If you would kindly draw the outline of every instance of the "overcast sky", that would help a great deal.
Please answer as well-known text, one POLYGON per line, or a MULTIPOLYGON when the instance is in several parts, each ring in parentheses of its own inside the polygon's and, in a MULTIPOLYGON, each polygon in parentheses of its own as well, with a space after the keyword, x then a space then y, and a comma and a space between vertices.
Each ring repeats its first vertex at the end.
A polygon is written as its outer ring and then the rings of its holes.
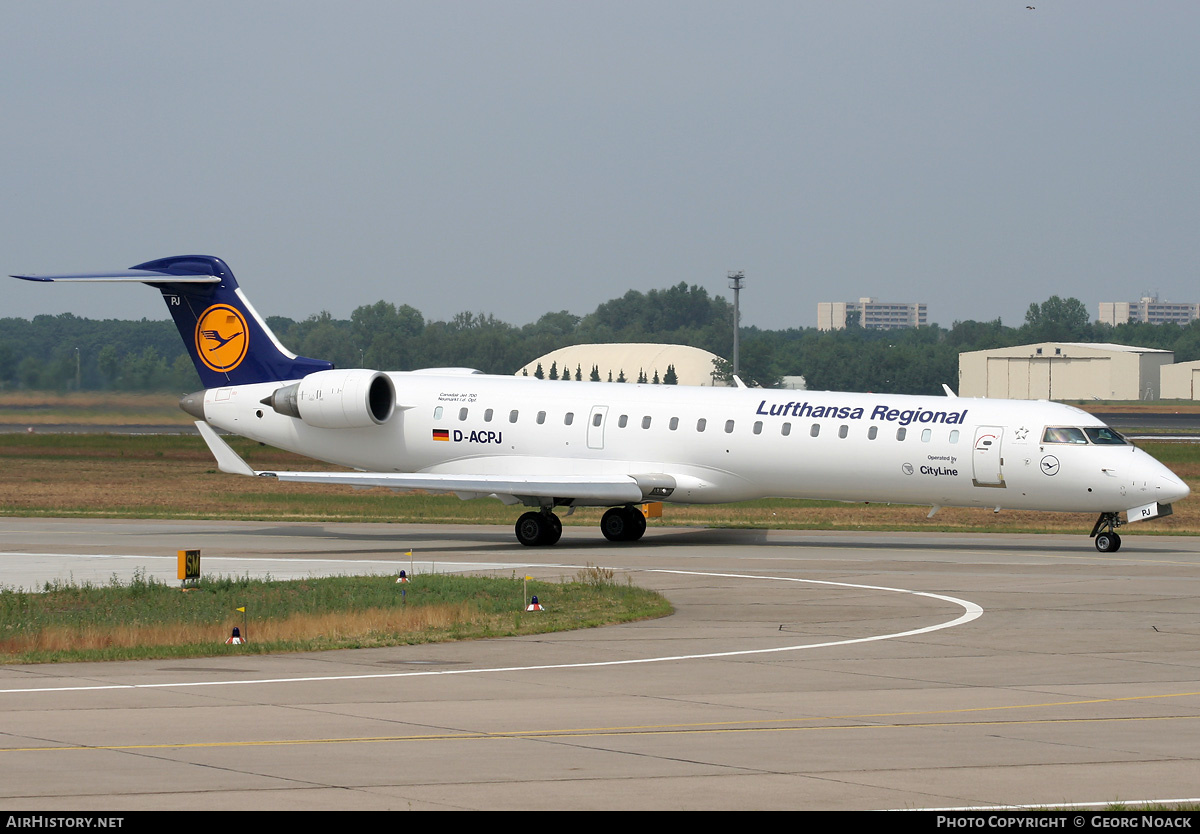
MULTIPOLYGON (((1131 300, 1154 290, 1165 300, 1200 302, 1200 3, 1009 0, 902 2, 382 2, 0 2, 0 268, 5 274, 119 268, 166 255, 200 253, 224 257, 261 313, 302 318, 325 309, 338 317, 383 298, 441 320, 468 309, 521 325, 557 309, 584 315, 614 295, 687 282, 728 297, 726 272, 744 269, 743 322, 768 329, 814 325, 821 300, 925 301, 932 322, 997 318, 1019 325, 1029 304, 1056 294, 1081 298, 1094 318, 1099 300, 1131 300)), ((33 285, 6 278, 0 290, 0 317, 64 312, 93 317, 167 317, 159 294, 138 286, 33 285)))

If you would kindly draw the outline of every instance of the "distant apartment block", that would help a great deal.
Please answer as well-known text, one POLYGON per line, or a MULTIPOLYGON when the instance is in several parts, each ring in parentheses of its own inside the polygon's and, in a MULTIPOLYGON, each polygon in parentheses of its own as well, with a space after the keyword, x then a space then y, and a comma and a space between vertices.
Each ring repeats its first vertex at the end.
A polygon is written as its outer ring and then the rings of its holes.
POLYGON ((1136 302, 1100 302, 1099 307, 1099 321, 1105 324, 1116 325, 1134 322, 1157 324, 1171 323, 1185 325, 1200 317, 1200 304, 1167 302, 1160 301, 1156 296, 1147 296, 1136 302))
POLYGON ((847 328, 848 319, 857 314, 859 325, 867 329, 895 329, 927 326, 927 311, 925 303, 892 303, 880 302, 874 298, 861 298, 856 302, 818 302, 818 329, 823 331, 847 328))

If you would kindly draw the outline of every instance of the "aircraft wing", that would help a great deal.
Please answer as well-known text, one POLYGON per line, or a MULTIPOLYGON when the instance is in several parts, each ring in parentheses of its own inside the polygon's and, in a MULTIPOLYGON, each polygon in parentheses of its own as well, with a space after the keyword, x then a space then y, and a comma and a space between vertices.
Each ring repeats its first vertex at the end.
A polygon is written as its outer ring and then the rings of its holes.
POLYGON ((642 502, 647 499, 636 478, 629 475, 544 476, 538 475, 461 475, 418 473, 331 472, 253 470, 206 422, 197 421, 195 425, 214 455, 221 471, 233 474, 276 478, 282 481, 352 485, 362 487, 385 487, 395 489, 421 489, 437 492, 455 493, 464 498, 489 495, 555 499, 570 498, 613 505, 642 502))

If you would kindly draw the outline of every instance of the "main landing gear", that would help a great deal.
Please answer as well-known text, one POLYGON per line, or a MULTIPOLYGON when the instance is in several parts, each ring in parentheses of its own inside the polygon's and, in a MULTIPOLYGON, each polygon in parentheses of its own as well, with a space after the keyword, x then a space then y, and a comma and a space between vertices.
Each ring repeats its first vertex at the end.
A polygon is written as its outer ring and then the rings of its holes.
POLYGON ((618 542, 630 542, 640 540, 646 529, 646 518, 638 508, 631 506, 609 508, 603 516, 600 525, 602 533, 609 541, 618 542))
POLYGON ((1119 550, 1121 546, 1121 538, 1115 531, 1122 523, 1119 513, 1102 513, 1093 528, 1091 535, 1095 540, 1095 548, 1102 553, 1113 553, 1119 550))
MULTIPOLYGON (((549 546, 557 543, 562 535, 562 524, 559 518, 547 508, 543 510, 527 512, 520 516, 515 525, 516 539, 525 546, 549 546)), ((636 506, 612 507, 603 515, 600 526, 602 533, 610 542, 630 542, 640 540, 646 529, 646 518, 636 506)))
POLYGON ((516 523, 515 528, 516 537, 521 544, 528 546, 548 546, 557 543, 561 536, 562 526, 560 519, 549 510, 545 510, 538 512, 527 512, 520 516, 516 523))

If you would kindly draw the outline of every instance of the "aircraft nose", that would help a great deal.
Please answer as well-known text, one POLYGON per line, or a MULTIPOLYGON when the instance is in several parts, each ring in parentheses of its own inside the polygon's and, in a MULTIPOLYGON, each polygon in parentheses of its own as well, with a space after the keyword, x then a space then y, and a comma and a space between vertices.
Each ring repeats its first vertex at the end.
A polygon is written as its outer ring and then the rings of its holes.
POLYGON ((1164 471, 1158 476, 1156 487, 1158 503, 1168 504, 1185 499, 1190 493, 1190 488, 1178 477, 1164 467, 1164 471))

